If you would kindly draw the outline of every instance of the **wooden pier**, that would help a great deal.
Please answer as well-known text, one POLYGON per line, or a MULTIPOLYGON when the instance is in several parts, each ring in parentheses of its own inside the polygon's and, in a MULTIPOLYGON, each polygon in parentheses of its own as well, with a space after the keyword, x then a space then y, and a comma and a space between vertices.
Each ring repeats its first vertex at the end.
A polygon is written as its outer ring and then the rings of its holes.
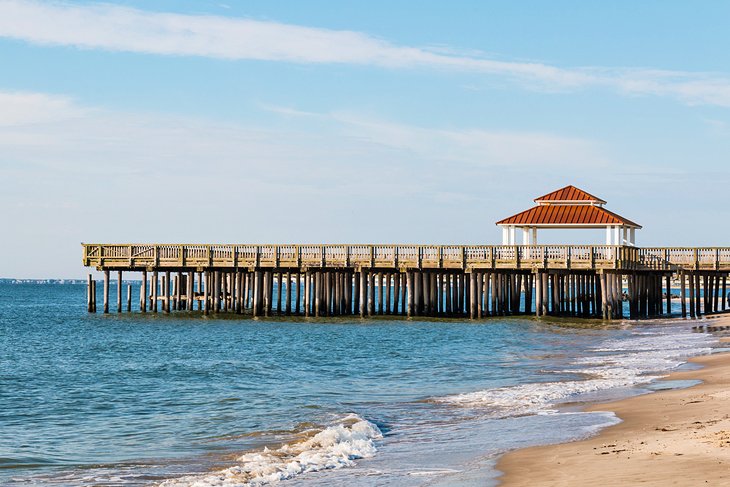
MULTIPOLYGON (((357 315, 364 316, 387 315, 476 318, 524 314, 620 319, 625 316, 624 300, 630 319, 671 315, 672 282, 677 282, 682 316, 694 317, 727 309, 727 278, 730 271, 730 248, 644 248, 622 245, 513 245, 491 246, 377 245, 265 245, 145 244, 83 244, 83 264, 104 272, 103 311, 108 314, 111 272, 117 279, 116 312, 122 312, 123 271, 141 274, 139 310, 145 312, 200 311, 204 313, 232 313, 256 316, 289 315, 322 317, 357 315)), ((96 283, 89 274, 87 311, 96 312, 96 283)), ((132 311, 131 285, 127 286, 126 311, 132 311)))

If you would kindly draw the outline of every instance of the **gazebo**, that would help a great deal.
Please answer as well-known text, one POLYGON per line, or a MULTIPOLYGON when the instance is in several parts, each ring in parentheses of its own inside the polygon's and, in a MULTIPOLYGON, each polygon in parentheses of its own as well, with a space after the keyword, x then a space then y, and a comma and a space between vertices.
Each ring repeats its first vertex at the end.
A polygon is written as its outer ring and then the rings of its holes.
POLYGON ((518 229, 522 231, 522 245, 537 245, 537 229, 573 229, 606 228, 606 245, 635 245, 635 230, 643 227, 623 217, 604 208, 606 201, 596 197, 574 186, 570 185, 535 199, 536 206, 499 221, 495 223, 503 229, 502 245, 516 245, 516 233, 518 229))

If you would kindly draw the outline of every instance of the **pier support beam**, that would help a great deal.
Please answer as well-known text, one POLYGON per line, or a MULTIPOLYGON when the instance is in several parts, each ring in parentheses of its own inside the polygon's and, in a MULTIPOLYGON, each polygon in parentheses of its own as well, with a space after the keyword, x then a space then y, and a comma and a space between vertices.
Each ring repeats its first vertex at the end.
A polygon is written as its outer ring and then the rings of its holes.
POLYGON ((310 270, 305 271, 304 292, 304 306, 305 316, 309 318, 311 311, 311 289, 312 275, 310 270))
POLYGON ((87 280, 87 312, 91 313, 95 312, 95 297, 94 282, 92 278, 92 274, 89 272, 87 280))
POLYGON ((170 305, 171 298, 170 291, 170 279, 171 273, 166 271, 164 278, 164 294, 165 298, 164 307, 164 312, 169 313, 171 308, 170 305))
POLYGON ((375 312, 375 291, 374 287, 375 279, 375 273, 369 268, 368 275, 368 290, 367 297, 368 295, 367 304, 367 312, 368 316, 373 316, 375 312))
POLYGON ((367 310, 367 277, 365 269, 361 269, 359 273, 359 282, 358 291, 359 295, 358 299, 359 303, 359 313, 360 317, 365 317, 367 310))
POLYGON ((140 284, 140 311, 145 314, 147 310, 147 271, 143 269, 142 274, 142 280, 140 284))
MULTIPOLYGON (((536 317, 542 316, 542 279, 540 274, 535 274, 536 292, 536 300, 535 313, 536 317)), ((494 297, 492 300, 492 313, 494 316, 494 297)), ((494 290, 493 293, 494 296, 494 290)))
POLYGON ((117 313, 121 313, 122 311, 122 292, 123 284, 122 275, 122 271, 118 271, 117 288, 117 313))
POLYGON ((384 286, 385 282, 384 280, 384 276, 382 272, 378 272, 376 280, 378 289, 377 295, 378 297, 377 314, 382 315, 384 314, 384 286))
POLYGON ((407 309, 407 316, 411 318, 414 314, 415 300, 414 294, 415 288, 414 278, 413 275, 414 275, 413 271, 407 271, 407 292, 408 298, 407 309))
POLYGON ((109 278, 110 278, 109 274, 110 270, 104 270, 103 298, 103 313, 105 314, 109 313, 109 278))
POLYGON ((158 312, 159 284, 159 275, 157 270, 154 270, 152 276, 152 295, 151 302, 153 314, 158 312))
MULTIPOLYGON (((696 316, 699 317, 702 315, 701 306, 701 277, 699 273, 695 273, 695 286, 696 316)), ((706 314, 706 309, 705 312, 706 314)))
POLYGON ((253 317, 258 317, 262 311, 261 307, 262 285, 262 271, 256 270, 253 274, 253 288, 252 311, 253 317))
POLYGON ((131 312, 132 304, 132 285, 128 283, 127 288, 127 312, 131 312))

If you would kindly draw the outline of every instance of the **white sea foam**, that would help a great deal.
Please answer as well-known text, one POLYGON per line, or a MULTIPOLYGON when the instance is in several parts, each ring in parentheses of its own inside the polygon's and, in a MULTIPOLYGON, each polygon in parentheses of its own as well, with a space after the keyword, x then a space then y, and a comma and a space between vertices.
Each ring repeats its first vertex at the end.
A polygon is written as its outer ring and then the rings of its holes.
POLYGON ((353 466, 355 460, 372 457, 376 452, 374 441, 382 437, 382 433, 376 425, 352 413, 306 439, 284 445, 277 449, 246 453, 238 458, 238 465, 209 474, 197 475, 168 480, 162 483, 160 487, 250 487, 263 486, 277 481, 289 479, 304 473, 353 466))
POLYGON ((557 404, 563 403, 578 395, 616 388, 624 388, 647 383, 660 377, 685 362, 687 357, 707 353, 711 350, 709 346, 713 339, 705 335, 682 333, 669 333, 659 330, 650 332, 637 332, 631 337, 605 341, 589 351, 589 355, 577 358, 570 364, 576 367, 556 372, 584 374, 586 380, 574 380, 533 383, 495 388, 437 398, 433 401, 457 406, 483 409, 495 417, 517 416, 552 411, 557 404))

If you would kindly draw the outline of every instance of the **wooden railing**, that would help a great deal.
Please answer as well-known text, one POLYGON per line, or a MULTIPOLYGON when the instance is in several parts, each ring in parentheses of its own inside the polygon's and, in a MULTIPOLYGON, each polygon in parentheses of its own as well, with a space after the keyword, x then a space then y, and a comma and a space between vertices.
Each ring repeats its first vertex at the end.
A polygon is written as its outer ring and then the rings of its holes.
POLYGON ((639 265, 644 268, 657 269, 669 269, 678 268, 692 270, 730 270, 730 247, 702 247, 698 248, 668 247, 663 247, 659 248, 638 248, 638 257, 639 265))
POLYGON ((705 270, 730 270, 730 248, 641 248, 622 246, 594 245, 474 246, 394 245, 269 245, 223 244, 83 244, 83 265, 101 268, 136 269, 155 268, 254 268, 351 267, 417 269, 455 269, 490 268, 530 269, 539 268, 562 269, 632 269, 675 270, 679 268, 705 270))

